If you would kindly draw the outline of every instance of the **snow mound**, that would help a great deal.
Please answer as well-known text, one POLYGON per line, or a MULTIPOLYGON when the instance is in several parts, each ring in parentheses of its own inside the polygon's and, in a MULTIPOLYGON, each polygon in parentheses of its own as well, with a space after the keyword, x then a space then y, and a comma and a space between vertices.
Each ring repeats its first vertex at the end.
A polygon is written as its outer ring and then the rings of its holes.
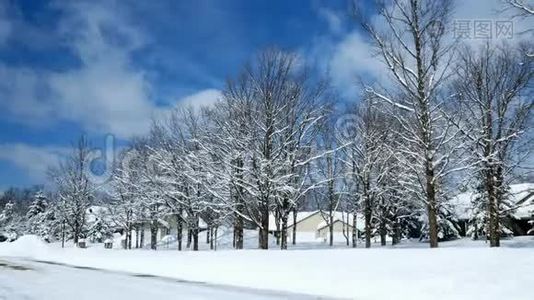
POLYGON ((35 257, 49 251, 48 245, 37 236, 33 235, 25 235, 13 242, 8 242, 0 243, 0 256, 5 256, 28 257, 35 257))

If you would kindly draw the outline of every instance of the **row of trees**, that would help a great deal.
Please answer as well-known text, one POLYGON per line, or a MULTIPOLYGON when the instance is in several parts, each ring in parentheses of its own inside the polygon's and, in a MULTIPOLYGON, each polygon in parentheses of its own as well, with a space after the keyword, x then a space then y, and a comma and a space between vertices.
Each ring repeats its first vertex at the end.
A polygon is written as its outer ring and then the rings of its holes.
MULTIPOLYGON (((67 160, 50 174, 55 186, 56 215, 76 243, 86 230, 86 212, 96 192, 105 193, 110 200, 106 206, 113 226, 124 231, 131 247, 131 232, 147 223, 150 228, 151 248, 155 249, 159 224, 163 218, 176 219, 178 248, 182 248, 182 233, 186 227, 194 251, 198 249, 199 223, 202 218, 213 233, 221 226, 233 229, 235 249, 243 248, 244 228, 258 228, 258 248, 268 249, 270 232, 275 231, 281 249, 288 249, 289 222, 295 222, 299 207, 310 204, 319 208, 330 227, 330 244, 333 244, 333 225, 336 209, 363 215, 365 224, 365 247, 371 247, 371 236, 379 235, 383 246, 389 234, 396 244, 404 237, 428 238, 431 247, 438 247, 438 240, 457 236, 457 230, 447 200, 462 188, 476 188, 480 195, 475 203, 478 213, 473 221, 489 237, 491 246, 499 246, 502 218, 511 208, 506 206, 509 185, 517 171, 517 166, 530 155, 532 127, 532 58, 528 53, 529 45, 487 44, 480 49, 461 46, 447 38, 452 1, 389 1, 376 7, 384 23, 362 22, 392 79, 385 85, 363 84, 360 103, 341 106, 327 81, 314 77, 296 55, 276 49, 265 50, 235 78, 228 80, 221 99, 214 105, 202 108, 180 107, 164 118, 154 121, 150 134, 135 139, 130 149, 121 154, 121 163, 114 168, 111 181, 97 186, 90 179, 92 157, 86 141, 82 139, 67 160), (269 215, 276 217, 276 228, 269 228, 269 215), (457 185, 464 178, 469 184, 457 185)), ((360 235, 355 228, 357 218, 353 218, 352 247, 360 235)))

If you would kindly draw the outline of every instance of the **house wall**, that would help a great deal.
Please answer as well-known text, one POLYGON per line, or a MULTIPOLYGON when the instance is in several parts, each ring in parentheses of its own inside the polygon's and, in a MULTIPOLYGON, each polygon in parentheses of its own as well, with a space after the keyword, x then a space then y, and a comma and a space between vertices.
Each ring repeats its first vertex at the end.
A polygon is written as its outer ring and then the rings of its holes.
MULTIPOLYGON (((343 225, 343 223, 342 222, 338 220, 339 221, 334 222, 334 229, 333 231, 337 233, 343 233, 343 230, 347 231, 346 227, 344 230, 343 225)), ((318 236, 323 237, 327 236, 329 232, 329 227, 327 226, 318 231, 318 236)), ((351 226, 350 228, 349 226, 349 234, 351 234, 352 230, 351 226)))
MULTIPOLYGON (((319 224, 324 221, 319 212, 318 212, 314 214, 305 219, 301 220, 301 222, 297 223, 297 232, 316 232, 319 224)), ((289 229, 292 230, 292 226, 293 224, 291 219, 289 223, 290 224, 289 229)))

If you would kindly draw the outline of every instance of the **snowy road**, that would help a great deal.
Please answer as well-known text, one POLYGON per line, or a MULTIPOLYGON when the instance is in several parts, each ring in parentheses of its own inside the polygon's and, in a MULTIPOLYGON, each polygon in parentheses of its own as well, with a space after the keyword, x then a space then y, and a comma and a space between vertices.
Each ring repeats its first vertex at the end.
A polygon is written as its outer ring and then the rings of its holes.
POLYGON ((130 300, 143 299, 254 299, 319 299, 308 296, 247 289, 196 282, 188 282, 150 276, 109 272, 100 270, 74 267, 10 258, 0 258, 0 300, 18 300, 37 299, 41 300, 72 299, 82 300, 87 299, 126 299, 130 300))

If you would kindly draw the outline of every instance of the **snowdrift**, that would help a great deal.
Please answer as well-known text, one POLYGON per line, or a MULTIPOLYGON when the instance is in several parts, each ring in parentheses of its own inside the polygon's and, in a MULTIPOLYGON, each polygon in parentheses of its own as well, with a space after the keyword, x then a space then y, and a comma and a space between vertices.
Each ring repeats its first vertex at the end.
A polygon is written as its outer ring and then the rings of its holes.
POLYGON ((10 256, 25 257, 29 257, 33 258, 47 253, 50 249, 48 245, 37 236, 33 235, 26 235, 21 237, 13 242, 8 242, 0 243, 0 256, 10 256))

